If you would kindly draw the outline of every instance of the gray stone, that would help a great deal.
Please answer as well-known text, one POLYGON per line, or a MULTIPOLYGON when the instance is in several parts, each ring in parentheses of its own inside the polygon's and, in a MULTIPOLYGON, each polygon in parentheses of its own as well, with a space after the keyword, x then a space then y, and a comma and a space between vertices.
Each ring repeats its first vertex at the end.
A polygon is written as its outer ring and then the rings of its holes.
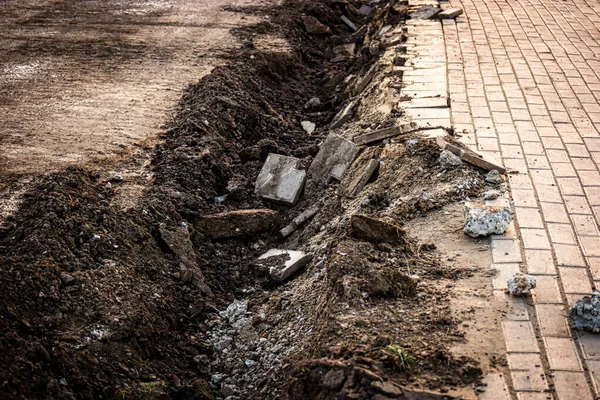
POLYGON ((576 302, 569 310, 569 320, 573 329, 588 331, 595 333, 600 333, 600 292, 596 291, 590 296, 586 296, 576 302))
POLYGON ((311 98, 304 106, 305 109, 314 109, 320 107, 322 103, 318 97, 313 97, 315 98, 311 98))
POLYGON ((497 199, 500 195, 501 194, 496 191, 488 191, 484 193, 484 195, 483 199, 486 200, 493 200, 497 199))
POLYGON ((507 280, 507 287, 510 294, 517 296, 529 295, 532 289, 536 288, 536 280, 533 276, 525 274, 519 272, 515 274, 514 273, 513 277, 507 280))
POLYGON ((466 202, 464 209, 465 224, 463 229, 465 233, 473 237, 486 236, 493 234, 500 234, 504 233, 513 219, 513 215, 511 211, 508 207, 494 207, 470 202, 466 202))
POLYGON ((354 56, 356 48, 356 43, 350 43, 348 44, 344 44, 336 46, 333 49, 334 53, 339 56, 348 56, 346 57, 354 56))
POLYGON ((378 55, 380 52, 381 44, 379 41, 375 40, 374 40, 370 42, 369 47, 369 51, 372 56, 378 55))
POLYGON ((458 167, 462 165, 463 163, 459 157, 447 150, 443 150, 440 154, 439 158, 439 162, 443 169, 453 169, 458 167))
POLYGON ((259 257, 256 262, 257 265, 267 268, 272 279, 276 281, 284 281, 308 263, 312 259, 312 255, 299 251, 280 249, 271 249, 259 257))
POLYGON ((366 16, 370 15, 373 9, 373 8, 367 5, 363 4, 359 9, 359 13, 366 16))
POLYGON ((310 166, 308 171, 313 179, 317 182, 323 184, 328 182, 332 178, 340 181, 347 170, 354 160, 360 149, 357 145, 348 140, 336 135, 330 134, 322 145, 320 150, 310 166))
POLYGON ((344 23, 354 31, 357 31, 358 29, 347 17, 342 15, 341 18, 344 23))
POLYGON ((430 5, 425 5, 420 8, 414 12, 409 15, 413 19, 430 19, 434 17, 442 11, 439 7, 435 7, 430 5))
POLYGON ((309 134, 311 134, 315 131, 316 127, 316 124, 310 121, 302 121, 301 124, 302 128, 309 134))
POLYGON ((311 16, 304 16, 302 17, 305 28, 308 33, 313 34, 322 35, 331 33, 330 28, 323 24, 317 19, 311 16))
POLYGON ((281 229, 279 233, 282 238, 286 238, 315 215, 316 215, 320 208, 318 204, 312 206, 308 209, 304 211, 295 218, 293 220, 291 223, 282 229, 281 229))
POLYGON ((357 105, 357 101, 353 100, 345 107, 338 112, 331 123, 330 126, 331 129, 336 129, 340 127, 352 118, 354 114, 354 109, 357 105))
POLYGON ((441 12, 436 16, 441 19, 452 19, 457 17, 463 14, 463 10, 460 8, 451 8, 441 12))
POLYGON ((298 200, 304 186, 306 178, 306 171, 298 169, 300 166, 300 160, 296 158, 271 153, 267 158, 255 183, 255 193, 260 197, 285 204, 294 205, 298 200))
POLYGON ((486 175, 484 179, 487 182, 493 184, 499 184, 503 183, 503 180, 500 174, 497 170, 490 170, 486 175))

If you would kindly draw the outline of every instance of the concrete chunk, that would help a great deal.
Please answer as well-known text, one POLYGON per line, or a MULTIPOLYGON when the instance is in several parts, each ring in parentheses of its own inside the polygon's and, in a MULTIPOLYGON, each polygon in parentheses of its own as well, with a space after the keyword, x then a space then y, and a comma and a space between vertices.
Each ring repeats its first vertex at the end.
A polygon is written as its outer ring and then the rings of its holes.
POLYGON ((435 7, 430 5, 425 5, 420 8, 414 12, 410 14, 411 19, 430 19, 434 17, 442 11, 439 7, 435 7))
POLYGON ((525 274, 519 272, 514 274, 512 278, 508 279, 507 283, 507 287, 510 294, 517 296, 522 296, 530 294, 532 289, 536 288, 536 280, 533 276, 525 274))
POLYGON ((340 127, 352 118, 354 114, 354 109, 357 105, 357 101, 355 100, 350 102, 347 106, 340 110, 333 119, 330 125, 330 129, 336 129, 340 127))
POLYGON ((387 138, 414 131, 418 129, 418 125, 413 122, 403 124, 399 125, 395 125, 391 127, 385 128, 359 135, 353 138, 353 140, 355 143, 360 145, 382 140, 387 138))
POLYGON ((504 233, 513 219, 513 215, 511 211, 508 207, 497 207, 484 205, 470 202, 466 202, 464 209, 465 224, 463 229, 465 233, 472 237, 487 236, 494 234, 500 234, 504 233))
POLYGON ((600 292, 596 291, 591 296, 586 296, 576 302, 569 311, 569 320, 572 327, 577 330, 589 331, 595 333, 600 333, 600 292))
POLYGON ((463 149, 453 144, 446 142, 443 137, 436 138, 436 143, 440 146, 442 150, 447 150, 460 157, 462 161, 490 171, 495 170, 502 174, 506 172, 505 168, 499 161, 488 155, 479 154, 472 151, 463 149))
POLYGON ((196 220, 194 225, 198 230, 211 239, 220 239, 237 237, 271 231, 280 225, 280 217, 277 211, 266 209, 251 209, 247 210, 239 210, 203 216, 196 220))
POLYGON ((279 249, 271 249, 257 259, 256 264, 260 266, 268 269, 271 278, 276 281, 284 281, 295 273, 312 259, 312 255, 299 251, 279 249))
POLYGON ((463 10, 460 8, 451 8, 441 12, 436 16, 441 19, 452 19, 457 17, 458 16, 463 14, 463 10))
POLYGON ((344 23, 354 31, 357 31, 358 29, 347 17, 342 15, 341 18, 344 23))
POLYGON ((358 159, 354 163, 346 175, 341 184, 344 195, 349 198, 355 198, 362 190, 378 167, 379 165, 379 157, 383 149, 375 146, 374 148, 364 151, 358 159))
POLYGON ((300 160, 296 158, 271 153, 267 158, 259 174, 255 184, 255 192, 259 197, 286 204, 293 205, 297 202, 305 183, 306 177, 306 171, 297 169, 300 167, 300 160))
POLYGON ((348 140, 336 135, 330 134, 322 145, 320 150, 308 170, 312 178, 317 182, 322 184, 326 183, 332 178, 340 181, 343 175, 352 163, 359 151, 359 147, 348 140))
POLYGON ((307 222, 316 215, 320 208, 318 204, 312 206, 308 209, 304 211, 295 218, 294 218, 290 224, 281 229, 279 233, 281 238, 285 238, 289 236, 301 226, 307 222))

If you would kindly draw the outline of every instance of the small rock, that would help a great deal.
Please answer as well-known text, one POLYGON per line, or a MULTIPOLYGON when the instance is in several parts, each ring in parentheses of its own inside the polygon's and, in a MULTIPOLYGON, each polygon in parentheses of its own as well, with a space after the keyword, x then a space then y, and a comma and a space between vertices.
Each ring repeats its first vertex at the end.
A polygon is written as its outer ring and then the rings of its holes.
POLYGON ((302 127, 308 134, 312 134, 315 130, 316 128, 316 124, 312 122, 308 121, 304 121, 300 123, 302 127))
POLYGON ((358 29, 355 25, 355 24, 350 21, 347 17, 342 15, 341 18, 344 23, 354 31, 356 32, 358 29))
POLYGON ((590 296, 586 296, 576 302, 569 311, 569 320, 571 325, 574 329, 588 331, 595 333, 600 333, 600 292, 596 291, 590 296))
POLYGON ((367 16, 370 15, 373 9, 373 8, 365 4, 364 4, 360 7, 359 12, 362 16, 363 15, 367 16))
POLYGON ((501 194, 495 191, 488 191, 484 193, 484 200, 493 200, 497 199, 500 195, 501 194))
POLYGON ((105 188, 107 189, 111 189, 112 185, 110 182, 108 182, 105 184, 105 188))
POLYGON ((512 295, 519 296, 527 295, 531 293, 531 289, 534 289, 536 286, 536 280, 533 276, 524 274, 518 271, 512 278, 508 279, 507 284, 508 290, 512 295))
POLYGON ((447 150, 443 150, 440 154, 439 159, 440 165, 445 169, 453 169, 458 167, 462 165, 463 163, 460 158, 449 151, 447 150))
POLYGON ((305 103, 304 108, 307 109, 315 109, 321 106, 322 104, 319 98, 317 97, 313 97, 315 98, 311 98, 308 102, 305 103))
POLYGON ((466 202, 464 209, 465 224, 463 229, 465 233, 473 237, 486 236, 493 234, 500 234, 504 233, 513 219, 513 215, 511 211, 508 207, 499 207, 487 206, 480 204, 470 202, 466 202))
POLYGON ((484 180, 489 183, 494 184, 494 185, 503 183, 503 180, 500 174, 497 170, 490 170, 485 176, 484 180))
POLYGON ((123 176, 120 174, 115 174, 110 177, 110 181, 115 182, 122 182, 123 180, 123 176))
POLYGON ((323 24, 317 19, 311 16, 303 16, 302 18, 305 28, 308 33, 313 34, 322 35, 331 33, 330 28, 323 24))

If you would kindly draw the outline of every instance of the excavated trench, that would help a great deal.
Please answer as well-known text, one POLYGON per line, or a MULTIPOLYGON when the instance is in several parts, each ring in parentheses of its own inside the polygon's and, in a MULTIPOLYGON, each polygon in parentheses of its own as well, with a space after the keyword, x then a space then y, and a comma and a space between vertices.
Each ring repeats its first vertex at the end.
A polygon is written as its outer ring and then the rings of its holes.
POLYGON ((229 10, 266 16, 260 24, 234 32, 245 46, 226 66, 219 67, 188 89, 173 120, 168 123, 160 144, 150 152, 152 179, 136 206, 123 208, 116 199, 129 182, 102 172, 71 168, 39 180, 0 234, 0 381, 7 398, 81 399, 114 398, 248 399, 305 398, 441 399, 450 390, 477 383, 482 373, 474 359, 454 356, 448 349, 464 339, 458 320, 450 315, 451 283, 474 276, 473 267, 465 265, 444 266, 434 244, 418 241, 405 230, 412 220, 479 194, 485 189, 481 171, 465 164, 451 170, 439 164, 439 147, 416 132, 389 137, 360 147, 358 158, 342 180, 319 183, 310 175, 297 205, 283 205, 255 196, 254 183, 269 153, 298 157, 301 170, 311 166, 329 133, 349 138, 406 122, 395 98, 402 77, 389 73, 399 61, 406 7, 394 2, 375 2, 369 11, 357 1, 341 2, 327 0, 286 3, 276 8, 229 10), (284 282, 274 281, 255 259, 272 248, 302 251, 312 256, 310 263, 284 282), (223 215, 241 210, 269 210, 274 222, 266 225, 262 213, 228 235, 223 215), (268 52, 258 49, 257 41, 275 37, 287 39, 289 49, 268 52), (307 210, 316 210, 284 240, 277 232, 307 210), (378 160, 377 167, 363 181, 364 190, 351 186, 370 160, 378 160), (310 135, 300 125, 304 120, 316 123, 317 130, 310 135), (351 103, 354 112, 333 127, 351 103), (358 26, 356 33, 341 17, 358 26))

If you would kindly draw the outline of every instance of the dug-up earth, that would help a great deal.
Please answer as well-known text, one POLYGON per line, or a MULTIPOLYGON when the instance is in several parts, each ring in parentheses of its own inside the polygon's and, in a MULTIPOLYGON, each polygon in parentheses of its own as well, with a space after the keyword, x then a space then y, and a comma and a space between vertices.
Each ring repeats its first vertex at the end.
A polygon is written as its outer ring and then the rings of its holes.
POLYGON ((462 231, 462 203, 503 187, 491 187, 484 180, 485 171, 465 163, 452 167, 439 162, 440 148, 424 131, 416 130, 360 145, 354 163, 340 181, 310 175, 295 206, 273 202, 254 195, 254 184, 269 153, 299 158, 299 169, 309 169, 330 133, 351 140, 360 135, 407 122, 398 104, 400 76, 389 73, 399 64, 407 9, 393 0, 375 2, 371 12, 360 12, 361 1, 304 0, 268 7, 228 7, 226 12, 260 21, 232 31, 242 46, 226 65, 220 66, 188 88, 154 148, 147 151, 149 182, 112 173, 144 162, 127 158, 97 167, 69 167, 38 179, 27 189, 17 210, 8 218, 0 235, 0 385, 3 398, 20 399, 426 399, 475 398, 486 372, 504 369, 505 362, 497 325, 506 305, 492 294, 489 241, 466 238, 462 231), (285 281, 275 281, 256 259, 273 248, 304 251, 311 261, 285 281), (349 185, 371 158, 379 161, 363 189, 349 197, 349 185), (314 214, 285 239, 278 231, 308 209, 314 214), (243 210, 252 217, 232 227, 226 223, 228 213, 243 210), (133 184, 142 187, 138 197, 123 201, 133 184), (309 134, 301 126, 304 121, 314 122, 316 130, 309 134), (261 42, 281 44, 266 52, 261 42), (359 29, 355 31, 340 18, 344 16, 359 29))

